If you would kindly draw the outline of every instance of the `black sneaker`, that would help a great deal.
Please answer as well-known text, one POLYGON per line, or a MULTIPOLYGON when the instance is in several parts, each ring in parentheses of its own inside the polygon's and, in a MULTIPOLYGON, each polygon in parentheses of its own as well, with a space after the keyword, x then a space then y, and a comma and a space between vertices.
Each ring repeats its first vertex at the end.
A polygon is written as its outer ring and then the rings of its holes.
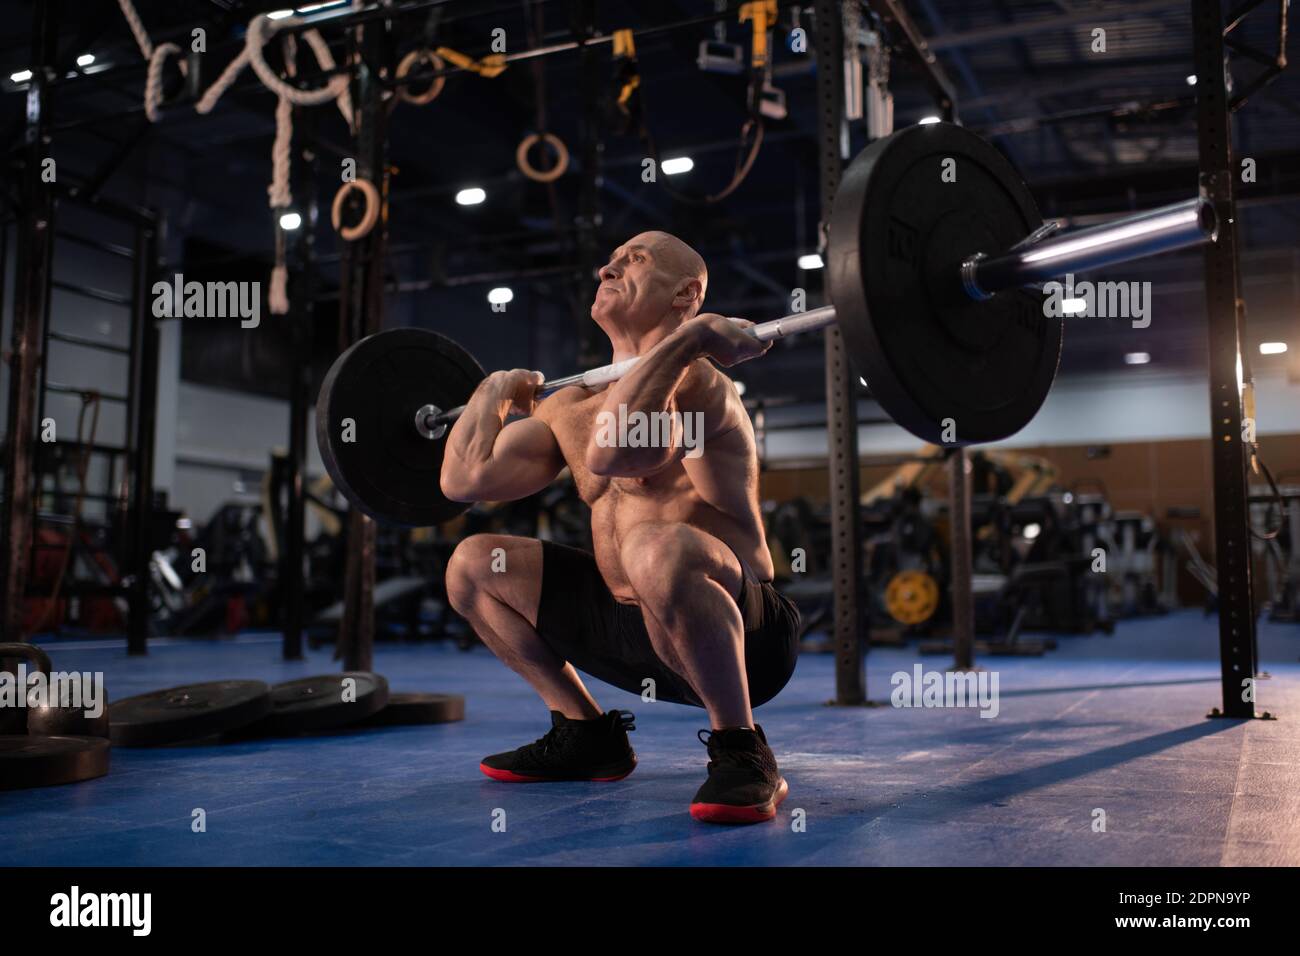
POLYGON ((629 775, 636 766, 636 757, 628 739, 627 732, 634 729, 634 715, 628 711, 612 710, 597 718, 585 720, 570 720, 557 711, 551 711, 553 726, 547 734, 533 743, 508 752, 487 756, 480 764, 481 771, 494 780, 510 782, 579 781, 617 781, 629 775))
POLYGON ((778 806, 788 794, 788 786, 779 772, 775 758, 759 725, 753 729, 739 728, 712 731, 700 730, 697 736, 707 746, 710 759, 708 765, 709 777, 696 794, 690 808, 692 817, 703 822, 733 824, 757 823, 773 819, 778 806))

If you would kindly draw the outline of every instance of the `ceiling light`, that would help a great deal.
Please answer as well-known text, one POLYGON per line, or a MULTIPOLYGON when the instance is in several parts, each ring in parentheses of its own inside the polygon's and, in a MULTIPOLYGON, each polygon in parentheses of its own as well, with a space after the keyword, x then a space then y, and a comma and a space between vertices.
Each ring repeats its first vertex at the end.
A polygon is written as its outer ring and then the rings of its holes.
POLYGON ((456 195, 455 200, 459 205, 474 205, 479 204, 485 201, 486 195, 485 191, 481 188, 477 187, 470 187, 459 191, 456 195))
POLYGON ((694 168, 694 161, 689 157, 673 157, 662 161, 661 168, 665 175, 675 175, 687 172, 694 168))

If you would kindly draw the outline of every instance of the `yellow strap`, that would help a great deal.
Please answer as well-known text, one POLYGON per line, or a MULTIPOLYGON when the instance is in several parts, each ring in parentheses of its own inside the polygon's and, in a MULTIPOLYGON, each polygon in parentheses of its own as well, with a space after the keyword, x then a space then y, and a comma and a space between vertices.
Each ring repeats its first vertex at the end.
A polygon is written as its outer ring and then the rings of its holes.
POLYGON ((635 58, 636 54, 634 42, 633 31, 629 28, 613 31, 613 56, 616 58, 620 57, 635 58))
POLYGON ((634 92, 639 86, 640 80, 639 76, 634 76, 628 82, 624 84, 620 92, 617 102, 618 107, 625 112, 627 111, 626 104, 634 92))
POLYGON ((753 26, 751 66, 756 69, 762 68, 766 65, 768 57, 768 31, 778 17, 777 0, 752 0, 741 5, 738 21, 742 23, 752 20, 753 26))
POLYGON ((486 78, 494 78, 504 71, 508 65, 503 54, 493 54, 478 60, 450 48, 439 46, 436 51, 439 56, 459 67, 476 73, 486 78))
POLYGON ((468 56, 448 47, 440 46, 435 52, 444 59, 464 69, 472 69, 473 60, 468 56))
POLYGON ((479 70, 480 74, 487 78, 493 78, 504 72, 508 65, 504 54, 493 54, 483 58, 479 62, 479 70))

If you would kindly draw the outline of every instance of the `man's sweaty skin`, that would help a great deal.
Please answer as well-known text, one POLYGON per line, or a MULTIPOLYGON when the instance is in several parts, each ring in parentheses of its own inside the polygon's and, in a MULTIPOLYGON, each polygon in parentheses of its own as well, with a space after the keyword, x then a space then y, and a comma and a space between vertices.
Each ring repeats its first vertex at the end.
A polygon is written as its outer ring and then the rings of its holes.
MULTIPOLYGON (((591 315, 612 341, 615 362, 640 354, 642 360, 621 380, 600 390, 567 387, 534 406, 533 391, 542 374, 520 369, 492 373, 478 388, 449 434, 441 478, 443 493, 454 500, 516 500, 541 490, 568 464, 582 499, 591 507, 594 554, 602 576, 618 601, 640 605, 657 654, 697 690, 717 728, 753 725, 743 665, 743 626, 735 601, 743 579, 736 554, 764 581, 774 576, 758 505, 758 467, 752 426, 735 387, 707 361, 709 356, 725 367, 760 354, 770 346, 744 333, 739 325, 717 314, 697 314, 707 285, 706 265, 694 250, 670 234, 647 231, 617 248, 604 268, 591 315), (599 412, 617 413, 621 404, 627 412, 703 414, 703 455, 686 459, 684 447, 605 447, 594 441, 599 412), (510 412, 531 416, 503 424, 510 412)), ((507 591, 504 609, 476 595, 462 595, 472 624, 499 657, 531 682, 551 707, 577 719, 601 714, 574 671, 548 651, 534 632, 540 582, 493 582, 507 591)), ((484 578, 517 576, 491 574, 486 564, 476 572, 484 578)))

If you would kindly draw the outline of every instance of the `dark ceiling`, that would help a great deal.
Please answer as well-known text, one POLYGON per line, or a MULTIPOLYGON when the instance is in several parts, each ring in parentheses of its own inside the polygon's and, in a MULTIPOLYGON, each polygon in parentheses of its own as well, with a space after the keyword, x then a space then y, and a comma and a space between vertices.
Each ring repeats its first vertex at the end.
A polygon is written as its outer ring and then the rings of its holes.
MULTIPOLYGON (((389 323, 433 326, 465 342, 488 365, 528 362, 553 374, 572 371, 575 318, 573 229, 581 177, 578 157, 553 189, 526 180, 514 166, 515 146, 536 127, 538 102, 544 104, 548 128, 574 147, 580 140, 581 90, 578 54, 565 52, 513 65, 495 80, 456 74, 432 105, 394 108, 389 133, 393 166, 389 323), (488 275, 547 271, 511 282, 517 297, 505 317, 487 311, 488 275), (465 185, 483 186, 489 199, 477 207, 457 207, 452 196, 465 185)), ((1045 213, 1082 221, 1191 197, 1197 185, 1189 0, 1013 2, 1009 0, 906 0, 905 6, 932 44, 956 88, 961 121, 990 138, 1023 171, 1045 213), (1106 29, 1106 53, 1091 52, 1093 30, 1106 29)), ((95 72, 61 81, 53 94, 54 155, 79 178, 102 178, 104 193, 165 210, 174 260, 186 235, 223 243, 235 254, 269 253, 273 234, 266 205, 275 99, 248 73, 207 116, 180 105, 152 125, 143 118, 144 64, 115 1, 64 0, 60 17, 59 63, 70 69, 81 52, 96 55, 95 72)), ((817 198, 815 74, 813 60, 778 41, 774 74, 789 103, 789 118, 771 123, 751 173, 731 196, 707 208, 684 204, 639 177, 645 148, 601 114, 601 241, 610 247, 642 228, 668 229, 696 245, 711 265, 710 307, 761 321, 788 311, 790 289, 803 283, 815 292, 820 274, 797 272, 796 257, 816 248, 817 198)), ((1259 183, 1243 188, 1240 215, 1252 342, 1281 337, 1300 350, 1300 80, 1292 69, 1257 95, 1235 116, 1238 155, 1256 158, 1259 183)), ((701 193, 715 191, 731 176, 743 114, 744 80, 697 69, 696 48, 714 29, 699 23, 637 42, 648 125, 663 155, 690 154, 697 166, 672 184, 701 193)), ((1152 327, 1138 331, 1096 320, 1067 327, 1065 374, 1123 369, 1126 351, 1149 351, 1153 370, 1203 368, 1205 341, 1199 254, 1183 252, 1106 274, 1153 281, 1156 302, 1152 327)), ((399 53, 416 46, 435 28, 438 43, 481 56, 495 27, 504 28, 510 50, 570 39, 570 3, 448 1, 401 19, 396 34, 399 53)), ((233 57, 249 17, 284 4, 236 0, 136 0, 153 42, 185 38, 196 24, 209 31, 205 72, 233 57)), ((0 131, 15 145, 22 130, 24 96, 7 78, 29 61, 33 0, 8 0, 0 28, 0 131)), ((821 396, 821 348, 807 340, 784 347, 744 373, 754 392, 774 399, 821 396)), ((596 23, 603 34, 625 26, 641 29, 713 13, 713 0, 599 2, 596 23)), ((322 160, 320 196, 333 196, 340 157, 353 155, 348 132, 336 109, 315 109, 322 160)), ((897 126, 936 111, 918 71, 896 55, 892 78, 897 126)), ((1239 28, 1238 35, 1263 51, 1277 47, 1277 0, 1268 0, 1239 28)), ((326 290, 334 281, 335 235, 322 221, 317 245, 326 290)), ((1246 59, 1231 67, 1238 87, 1261 66, 1246 59)), ((599 59, 606 98, 614 87, 607 49, 599 59)), ((851 130, 854 151, 866 142, 861 122, 851 130)), ((733 42, 748 36, 732 19, 726 28, 733 42)), ((324 33, 340 51, 339 30, 324 33)))

